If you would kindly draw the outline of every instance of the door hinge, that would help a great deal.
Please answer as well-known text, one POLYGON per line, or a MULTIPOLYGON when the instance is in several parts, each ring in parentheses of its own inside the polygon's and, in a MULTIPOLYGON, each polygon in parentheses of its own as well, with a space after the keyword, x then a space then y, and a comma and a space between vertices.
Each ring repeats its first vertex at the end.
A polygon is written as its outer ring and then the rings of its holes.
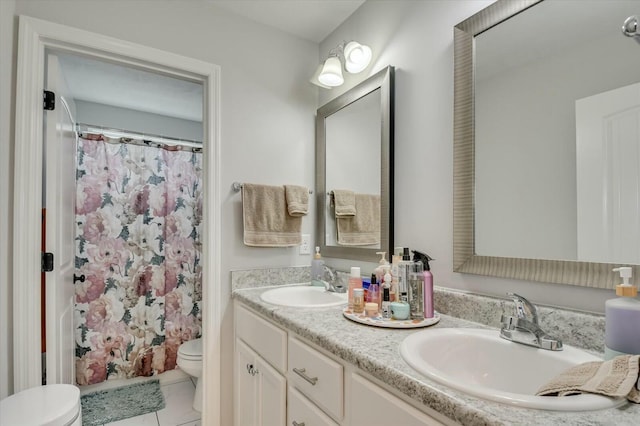
POLYGON ((49 272, 53 271, 54 267, 54 257, 53 253, 47 252, 43 252, 41 256, 41 271, 44 272, 49 272))
POLYGON ((45 90, 43 94, 43 106, 44 110, 54 110, 55 108, 55 93, 51 91, 47 91, 45 90))

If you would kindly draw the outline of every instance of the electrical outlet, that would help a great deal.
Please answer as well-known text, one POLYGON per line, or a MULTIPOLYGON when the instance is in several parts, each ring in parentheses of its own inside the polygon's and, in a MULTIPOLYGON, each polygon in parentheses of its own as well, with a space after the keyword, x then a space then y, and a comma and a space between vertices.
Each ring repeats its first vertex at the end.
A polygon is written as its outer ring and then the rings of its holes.
POLYGON ((310 234, 302 234, 301 239, 301 243, 299 247, 299 254, 302 255, 307 255, 311 253, 310 248, 310 234))

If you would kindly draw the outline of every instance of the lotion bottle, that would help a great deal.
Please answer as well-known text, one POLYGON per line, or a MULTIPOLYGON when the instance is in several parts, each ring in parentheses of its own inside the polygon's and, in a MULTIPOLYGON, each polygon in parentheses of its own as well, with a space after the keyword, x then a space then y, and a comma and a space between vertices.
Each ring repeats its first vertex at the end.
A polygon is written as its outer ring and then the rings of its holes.
POLYGON ((348 307, 350 311, 353 311, 354 302, 353 291, 356 288, 361 288, 363 287, 361 278, 360 273, 361 272, 360 267, 351 267, 350 277, 348 281, 348 307))
POLYGON ((620 267, 612 270, 620 273, 623 283, 616 286, 616 294, 619 298, 607 300, 605 304, 605 359, 611 359, 617 356, 627 354, 640 355, 640 302, 637 298, 637 287, 631 284, 632 271, 632 267, 620 267))
POLYGON ((312 260, 311 269, 311 281, 313 286, 324 286, 324 283, 322 281, 324 270, 324 261, 321 256, 320 252, 320 248, 316 246, 315 251, 314 259, 312 260))
POLYGON ((375 253, 381 256, 378 267, 375 268, 374 271, 375 276, 378 283, 383 283, 384 276, 391 268, 386 258, 386 252, 377 252, 375 253))

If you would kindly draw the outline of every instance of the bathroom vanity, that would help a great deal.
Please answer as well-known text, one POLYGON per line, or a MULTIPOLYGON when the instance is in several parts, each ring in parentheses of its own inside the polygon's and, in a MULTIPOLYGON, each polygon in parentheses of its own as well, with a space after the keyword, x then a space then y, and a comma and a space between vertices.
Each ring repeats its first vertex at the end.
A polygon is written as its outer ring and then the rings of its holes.
MULTIPOLYGON (((354 425, 376 424, 429 425, 493 425, 596 424, 636 425, 640 416, 640 407, 629 403, 614 409, 578 412, 560 412, 520 408, 476 398, 435 382, 411 368, 400 356, 399 345, 416 330, 383 329, 361 325, 344 319, 341 306, 305 309, 279 306, 264 302, 259 296, 270 288, 251 288, 246 284, 243 288, 234 287, 235 347, 234 372, 235 425, 279 424, 284 425, 354 425)), ((489 328, 485 325, 441 314, 441 322, 433 328, 489 328)), ((493 299, 497 305, 480 307, 483 297, 478 297, 478 316, 499 314, 500 304, 508 303, 493 299)), ((589 320, 599 325, 600 317, 585 314, 574 322, 589 328, 589 320)), ((573 331, 593 351, 596 341, 585 332, 573 331)), ((462 305, 475 302, 472 295, 465 295, 463 301, 449 299, 446 303, 462 305)), ((574 325, 572 320, 565 321, 567 330, 574 325)), ((469 362, 473 362, 473 354, 469 354, 469 362)))
POLYGON ((235 417, 237 425, 316 425, 401 424, 407 426, 455 424, 428 407, 423 407, 419 410, 391 392, 371 374, 359 369, 292 331, 284 329, 263 317, 243 303, 235 302, 235 417))

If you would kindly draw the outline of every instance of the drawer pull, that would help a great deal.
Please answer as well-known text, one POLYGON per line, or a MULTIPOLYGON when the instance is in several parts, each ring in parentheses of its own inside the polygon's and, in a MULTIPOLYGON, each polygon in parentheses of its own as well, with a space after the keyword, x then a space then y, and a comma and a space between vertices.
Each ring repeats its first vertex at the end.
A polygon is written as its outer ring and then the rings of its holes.
POLYGON ((312 378, 306 375, 306 369, 302 368, 304 369, 293 368, 293 371, 312 385, 316 385, 318 378, 316 377, 312 378))
POLYGON ((305 423, 304 422, 300 423, 299 423, 294 420, 293 422, 292 420, 292 426, 305 426, 305 423))

